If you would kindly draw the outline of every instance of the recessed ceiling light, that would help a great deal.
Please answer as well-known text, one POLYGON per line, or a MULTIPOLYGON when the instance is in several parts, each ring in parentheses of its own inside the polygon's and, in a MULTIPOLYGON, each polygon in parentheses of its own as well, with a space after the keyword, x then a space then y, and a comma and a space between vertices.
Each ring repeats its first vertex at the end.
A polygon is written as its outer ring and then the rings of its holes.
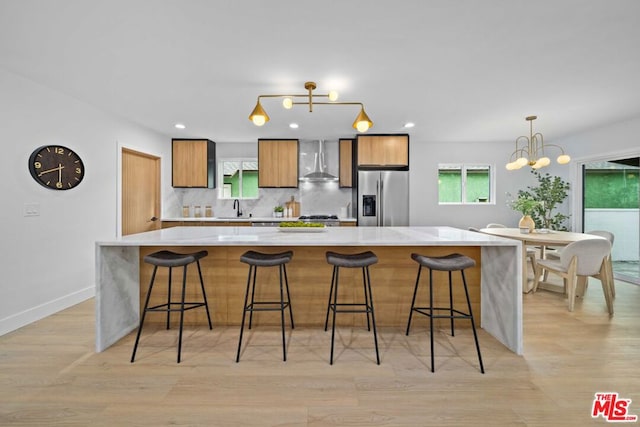
POLYGON ((407 122, 406 124, 405 122, 404 128, 411 128, 415 126, 416 125, 412 122, 407 122))
POLYGON ((300 126, 296 123, 291 123, 290 125, 289 123, 289 127, 293 129, 296 129, 300 126))
POLYGON ((184 129, 187 127, 184 124, 180 123, 176 123, 174 126, 175 128, 180 129, 184 129))

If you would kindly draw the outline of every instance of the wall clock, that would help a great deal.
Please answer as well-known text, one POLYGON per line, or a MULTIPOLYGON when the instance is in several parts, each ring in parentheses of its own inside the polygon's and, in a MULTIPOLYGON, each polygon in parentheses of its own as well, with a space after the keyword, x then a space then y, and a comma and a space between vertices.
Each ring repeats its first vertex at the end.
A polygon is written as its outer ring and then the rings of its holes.
POLYGON ((55 190, 67 190, 76 187, 82 180, 84 176, 84 166, 82 161, 78 154, 71 150, 63 146, 57 145, 46 145, 38 148, 30 155, 28 167, 31 175, 38 183, 47 188, 55 190))

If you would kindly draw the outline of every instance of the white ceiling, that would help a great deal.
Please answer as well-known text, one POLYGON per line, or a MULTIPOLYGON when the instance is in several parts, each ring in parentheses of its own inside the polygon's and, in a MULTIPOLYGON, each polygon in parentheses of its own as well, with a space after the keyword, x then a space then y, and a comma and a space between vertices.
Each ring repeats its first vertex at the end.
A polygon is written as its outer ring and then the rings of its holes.
POLYGON ((312 2, 301 0, 181 0, 55 0, 0 0, 0 67, 172 137, 204 137, 223 142, 246 142, 264 138, 333 139, 355 135, 352 125, 358 106, 315 106, 313 114, 300 106, 284 111, 277 99, 262 102, 272 120, 258 129, 247 119, 259 94, 304 93, 304 81, 316 80, 319 94, 338 89, 341 101, 361 101, 374 123, 371 133, 407 132, 402 125, 409 120, 417 125, 408 131, 415 144, 436 141, 512 141, 519 135, 528 134, 527 114, 540 116, 533 126, 549 140, 640 115, 640 0, 386 0, 328 0, 312 2), (179 131, 173 128, 175 122, 185 123, 187 129, 179 131), (288 123, 298 122, 300 129, 289 129, 288 123))

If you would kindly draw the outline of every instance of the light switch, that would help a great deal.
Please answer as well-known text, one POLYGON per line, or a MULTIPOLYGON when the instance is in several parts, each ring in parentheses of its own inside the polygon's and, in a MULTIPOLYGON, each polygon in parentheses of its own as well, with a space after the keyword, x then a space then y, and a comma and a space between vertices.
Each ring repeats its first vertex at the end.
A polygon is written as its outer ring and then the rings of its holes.
POLYGON ((24 206, 24 216, 26 217, 35 216, 39 216, 40 214, 40 204, 38 203, 25 203, 24 206))

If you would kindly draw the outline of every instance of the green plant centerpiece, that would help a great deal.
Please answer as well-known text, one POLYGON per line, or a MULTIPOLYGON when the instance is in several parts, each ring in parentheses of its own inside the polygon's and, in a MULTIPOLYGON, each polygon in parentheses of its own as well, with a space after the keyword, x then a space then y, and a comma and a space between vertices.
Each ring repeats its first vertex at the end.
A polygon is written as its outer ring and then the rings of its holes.
POLYGON ((514 210, 521 212, 523 216, 532 215, 537 207, 541 204, 541 203, 527 195, 521 195, 519 191, 518 198, 510 202, 509 206, 514 210))
POLYGON ((535 228, 536 224, 531 215, 540 206, 540 202, 527 195, 519 194, 517 198, 509 203, 509 206, 513 209, 519 211, 523 215, 518 224, 521 231, 531 233, 535 228))
POLYGON ((284 207, 280 205, 274 207, 274 216, 277 217, 283 217, 284 207))
POLYGON ((548 173, 543 174, 533 169, 531 172, 535 176, 538 181, 538 186, 528 186, 526 190, 518 190, 518 199, 523 198, 531 199, 539 202, 529 214, 535 222, 536 227, 549 229, 567 231, 565 223, 569 216, 559 212, 553 212, 566 198, 570 189, 570 184, 557 176, 552 176, 548 173))

